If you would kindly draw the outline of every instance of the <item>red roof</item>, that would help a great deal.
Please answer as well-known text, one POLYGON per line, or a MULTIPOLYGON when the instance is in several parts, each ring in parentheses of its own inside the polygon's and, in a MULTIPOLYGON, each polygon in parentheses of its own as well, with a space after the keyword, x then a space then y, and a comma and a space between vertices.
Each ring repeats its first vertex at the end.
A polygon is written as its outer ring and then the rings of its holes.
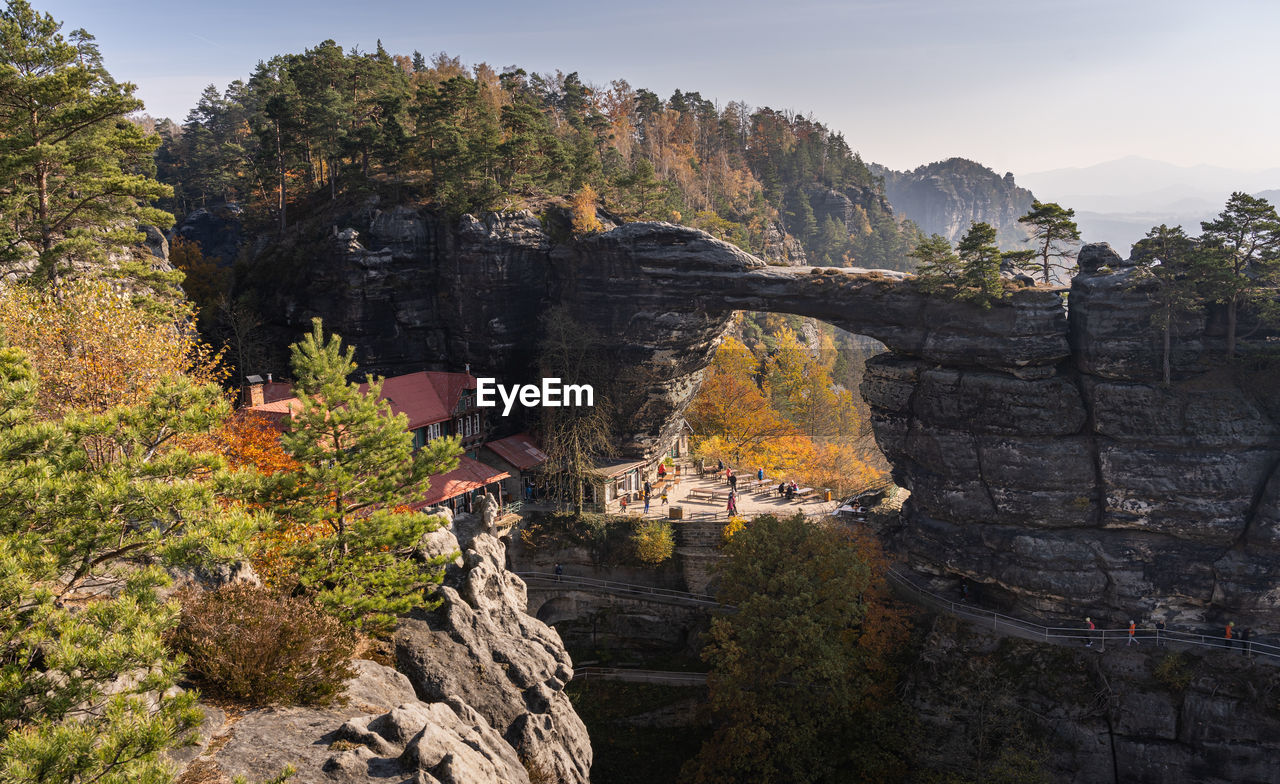
POLYGON ((422 500, 411 505, 415 509, 422 509, 506 478, 510 477, 510 473, 487 466, 473 459, 463 456, 459 459, 459 467, 452 471, 431 477, 429 490, 422 500))
POLYGON ((271 403, 294 397, 293 388, 291 382, 273 381, 267 381, 262 384, 263 397, 265 403, 271 403))
MULTIPOLYGON (((408 429, 412 430, 434 423, 447 421, 451 418, 463 391, 476 388, 475 376, 465 373, 435 372, 419 372, 385 379, 382 388, 382 399, 388 400, 394 414, 404 413, 408 419, 408 429)), ((300 401, 295 397, 268 398, 264 404, 249 409, 281 419, 292 418, 300 409, 300 401)), ((280 388, 289 386, 281 382, 273 382, 273 394, 280 388)), ((360 384, 361 391, 367 391, 368 384, 360 384)))
MULTIPOLYGON (((476 378, 468 373, 428 372, 424 371, 385 379, 382 389, 382 398, 389 400, 394 414, 404 413, 408 419, 408 428, 412 430, 434 423, 446 421, 452 417, 463 391, 476 388, 476 378)), ((367 390, 367 384, 361 384, 361 391, 367 390)))
POLYGON ((547 461, 548 457, 537 445, 533 438, 527 433, 520 433, 509 437, 490 442, 484 445, 505 461, 520 470, 529 470, 547 461))

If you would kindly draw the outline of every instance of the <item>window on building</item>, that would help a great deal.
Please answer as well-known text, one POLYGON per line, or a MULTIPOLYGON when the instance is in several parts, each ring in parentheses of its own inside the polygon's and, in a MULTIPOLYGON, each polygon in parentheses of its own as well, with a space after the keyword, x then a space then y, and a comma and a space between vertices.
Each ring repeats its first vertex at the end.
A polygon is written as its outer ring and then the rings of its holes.
POLYGON ((417 450, 424 447, 428 439, 427 428, 418 428, 413 431, 413 449, 417 450))
POLYGON ((441 437, 443 433, 442 434, 443 423, 436 423, 426 426, 426 440, 429 441, 441 437))

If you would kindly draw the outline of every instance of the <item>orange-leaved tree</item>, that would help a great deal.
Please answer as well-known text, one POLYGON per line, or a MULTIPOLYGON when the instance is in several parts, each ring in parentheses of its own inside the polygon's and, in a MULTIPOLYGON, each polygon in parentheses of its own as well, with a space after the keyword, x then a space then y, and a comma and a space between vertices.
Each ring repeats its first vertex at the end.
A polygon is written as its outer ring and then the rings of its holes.
POLYGON ((779 415, 754 379, 757 361, 751 351, 739 341, 731 337, 726 339, 716 354, 701 388, 687 414, 687 418, 695 433, 703 437, 719 437, 722 441, 732 463, 742 464, 756 450, 773 441, 796 434, 796 429, 779 415))

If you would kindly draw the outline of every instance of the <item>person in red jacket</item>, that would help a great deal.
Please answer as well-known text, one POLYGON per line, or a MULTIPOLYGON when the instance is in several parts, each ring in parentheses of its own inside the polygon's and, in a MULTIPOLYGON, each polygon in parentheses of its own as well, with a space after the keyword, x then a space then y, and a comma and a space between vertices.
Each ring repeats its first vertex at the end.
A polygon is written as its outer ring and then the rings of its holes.
POLYGON ((1135 637, 1136 626, 1136 622, 1131 619, 1128 629, 1128 640, 1127 645, 1137 644, 1137 641, 1135 637))
POLYGON ((1085 621, 1086 621, 1088 632, 1088 640, 1086 643, 1086 647, 1091 647, 1093 642, 1093 633, 1096 628, 1090 617, 1086 617, 1085 621))

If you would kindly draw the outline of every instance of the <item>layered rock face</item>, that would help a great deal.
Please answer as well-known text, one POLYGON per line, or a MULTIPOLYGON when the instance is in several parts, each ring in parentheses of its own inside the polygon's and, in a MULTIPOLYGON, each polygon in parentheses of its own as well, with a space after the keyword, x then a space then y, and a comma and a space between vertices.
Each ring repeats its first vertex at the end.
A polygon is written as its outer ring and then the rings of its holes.
POLYGON ((1106 656, 1080 646, 1053 646, 1029 641, 994 637, 964 627, 949 619, 938 619, 926 635, 919 664, 906 676, 903 700, 912 707, 930 741, 920 762, 930 768, 971 773, 976 749, 987 748, 990 755, 1030 753, 1056 781, 1143 784, 1218 784, 1278 781, 1274 757, 1280 750, 1280 721, 1268 696, 1280 683, 1276 667, 1222 651, 1184 657, 1173 670, 1161 670, 1162 655, 1150 656, 1153 639, 1132 648, 1108 648, 1106 656))
MULTIPOLYGON (((462 537, 462 568, 449 571, 441 609, 402 620, 395 639, 399 670, 369 661, 355 661, 356 676, 347 684, 344 701, 329 707, 255 710, 233 721, 215 709, 208 709, 203 742, 198 748, 179 753, 180 766, 193 780, 228 781, 232 775, 267 781, 290 763, 299 771, 291 781, 348 784, 389 782, 453 784, 555 782, 562 784, 588 784, 592 755, 588 734, 562 689, 572 676, 572 665, 556 631, 525 614, 525 584, 504 568, 504 546, 487 533, 471 534, 461 520, 454 528, 462 537)), ((427 546, 454 552, 458 543, 446 534, 427 546)))
MULTIPOLYGON (((1213 628, 1229 619, 1241 624, 1273 628, 1280 617, 1274 585, 1277 575, 1277 495, 1280 491, 1280 387, 1263 373, 1210 361, 1222 353, 1221 338, 1206 336, 1203 323, 1180 334, 1172 360, 1179 376, 1167 390, 1161 384, 1161 335, 1151 326, 1149 293, 1134 286, 1131 266, 1104 246, 1085 246, 1070 294, 1069 324, 1053 319, 1070 343, 1070 355, 1030 376, 1016 367, 1024 360, 1009 341, 996 342, 1011 351, 1006 369, 957 361, 943 363, 890 342, 893 351, 870 361, 862 392, 872 406, 876 434, 899 483, 913 491, 892 541, 915 563, 988 585, 990 595, 1042 613, 1166 619, 1173 627, 1213 628)), ((975 312, 975 321, 985 324, 990 316, 975 312)))

